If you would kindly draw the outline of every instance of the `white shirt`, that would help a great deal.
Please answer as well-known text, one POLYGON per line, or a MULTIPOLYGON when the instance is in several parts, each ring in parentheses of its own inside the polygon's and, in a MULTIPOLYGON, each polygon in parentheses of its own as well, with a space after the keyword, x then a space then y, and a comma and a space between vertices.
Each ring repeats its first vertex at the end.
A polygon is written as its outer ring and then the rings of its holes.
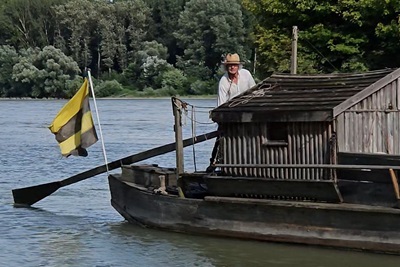
POLYGON ((240 69, 238 72, 238 83, 236 84, 232 82, 229 78, 228 73, 225 73, 221 78, 219 82, 217 105, 217 107, 221 105, 238 95, 249 89, 255 85, 255 82, 251 74, 248 70, 244 69, 240 69))

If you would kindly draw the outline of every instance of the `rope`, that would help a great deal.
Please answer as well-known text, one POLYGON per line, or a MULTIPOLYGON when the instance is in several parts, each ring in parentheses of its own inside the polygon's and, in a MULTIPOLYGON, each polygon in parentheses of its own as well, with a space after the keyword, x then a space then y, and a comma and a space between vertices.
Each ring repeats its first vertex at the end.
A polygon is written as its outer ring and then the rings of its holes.
POLYGON ((198 106, 187 104, 198 109, 213 109, 216 107, 204 106, 198 106))
MULTIPOLYGON (((209 109, 213 109, 214 107, 211 108, 207 107, 200 107, 192 105, 186 102, 179 99, 178 99, 182 104, 180 109, 174 101, 174 104, 180 112, 184 115, 185 123, 182 122, 182 125, 186 125, 186 119, 189 119, 191 122, 191 129, 193 141, 196 136, 196 124, 214 124, 214 122, 201 122, 197 121, 196 116, 196 112, 200 112, 196 110, 196 107, 201 109, 205 109, 205 108, 209 109), (189 118, 188 111, 188 107, 191 107, 191 114, 189 118)), ((194 142, 193 142, 192 147, 193 159, 193 163, 195 171, 196 173, 197 169, 196 154, 194 142)), ((206 112, 209 113, 209 111, 206 112)))
POLYGON ((251 100, 251 99, 259 97, 263 97, 265 95, 265 91, 271 90, 276 87, 278 86, 276 85, 267 84, 269 85, 265 87, 262 86, 258 89, 254 91, 253 91, 249 94, 244 95, 240 96, 237 97, 232 100, 231 101, 228 106, 230 107, 234 107, 241 104, 245 104, 251 100))
POLYGON ((195 125, 195 109, 196 108, 192 107, 191 117, 192 133, 192 138, 193 142, 192 149, 193 157, 193 161, 195 172, 197 172, 196 156, 195 151, 195 138, 196 134, 195 125))
POLYGON ((197 123, 198 124, 208 125, 209 124, 215 124, 215 122, 202 122, 195 120, 197 119, 190 118, 186 115, 184 115, 188 117, 187 118, 193 122, 197 123))
POLYGON ((336 71, 340 72, 321 52, 310 42, 306 39, 304 39, 317 53, 331 65, 336 71))
MULTIPOLYGON (((195 112, 202 113, 210 113, 209 109, 213 109, 215 107, 206 107, 196 106, 188 103, 184 101, 180 100, 184 105, 182 105, 185 111, 183 114, 187 119, 191 120, 192 123, 203 124, 203 125, 208 124, 214 124, 214 122, 201 122, 196 120, 195 116, 188 117, 188 111, 186 107, 189 106, 192 108, 192 113, 194 113, 196 108, 204 109, 208 109, 208 111, 197 111, 195 112)), ((185 124, 182 125, 186 125, 186 122, 185 124)), ((175 105, 176 107, 176 104, 175 105)))

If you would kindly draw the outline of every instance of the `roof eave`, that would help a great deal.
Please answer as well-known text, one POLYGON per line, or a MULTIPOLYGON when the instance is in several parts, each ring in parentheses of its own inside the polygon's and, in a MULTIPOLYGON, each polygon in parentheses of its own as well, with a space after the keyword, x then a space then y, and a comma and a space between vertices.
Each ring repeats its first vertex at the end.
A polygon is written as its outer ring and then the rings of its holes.
POLYGON ((361 101, 373 94, 386 85, 392 82, 400 77, 400 68, 399 68, 372 84, 353 96, 347 99, 338 105, 333 108, 333 117, 336 117, 342 113, 346 110, 357 104, 361 101))
POLYGON ((214 122, 221 123, 243 123, 266 122, 313 122, 328 121, 332 121, 333 117, 332 115, 333 113, 332 109, 327 109, 325 110, 308 110, 294 111, 290 110, 266 111, 259 112, 249 111, 228 111, 230 110, 215 112, 211 112, 211 118, 214 122))

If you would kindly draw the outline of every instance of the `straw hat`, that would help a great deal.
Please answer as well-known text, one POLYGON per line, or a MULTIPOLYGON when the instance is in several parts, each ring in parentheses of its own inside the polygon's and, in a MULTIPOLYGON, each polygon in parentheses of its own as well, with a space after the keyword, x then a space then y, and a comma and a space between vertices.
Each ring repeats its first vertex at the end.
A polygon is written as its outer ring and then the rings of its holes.
POLYGON ((222 61, 222 64, 227 65, 239 64, 243 64, 244 63, 240 61, 240 58, 238 54, 237 53, 233 54, 229 54, 231 53, 227 54, 225 59, 223 63, 222 61))

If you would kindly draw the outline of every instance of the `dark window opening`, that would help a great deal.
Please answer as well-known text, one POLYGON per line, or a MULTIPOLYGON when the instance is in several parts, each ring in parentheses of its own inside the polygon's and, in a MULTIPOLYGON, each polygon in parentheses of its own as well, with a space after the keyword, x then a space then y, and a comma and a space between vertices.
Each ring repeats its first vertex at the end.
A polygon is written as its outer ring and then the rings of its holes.
POLYGON ((277 122, 269 122, 271 123, 267 123, 267 139, 265 144, 268 145, 288 145, 288 128, 287 123, 277 122))

